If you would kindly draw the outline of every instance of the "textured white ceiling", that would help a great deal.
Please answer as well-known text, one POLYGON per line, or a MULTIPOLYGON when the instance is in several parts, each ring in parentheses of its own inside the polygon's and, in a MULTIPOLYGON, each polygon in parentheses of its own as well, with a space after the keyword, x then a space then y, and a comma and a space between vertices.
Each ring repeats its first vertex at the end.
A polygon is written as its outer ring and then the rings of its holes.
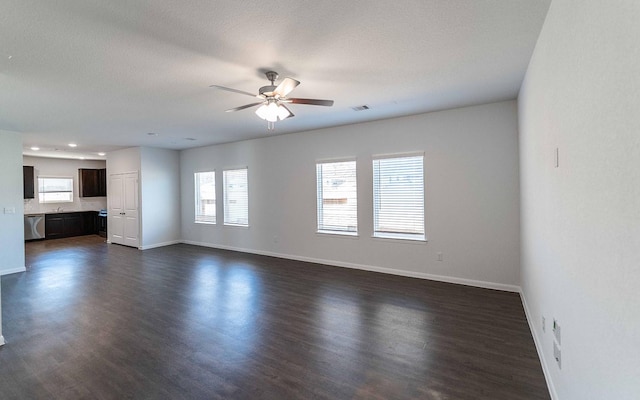
POLYGON ((152 146, 178 149, 300 131, 515 98, 551 0, 468 0, 330 1, 274 0, 270 1, 154 0, 0 0, 0 129, 23 132, 25 149, 36 144, 43 149, 38 154, 68 154, 66 143, 77 142, 78 146, 71 154, 97 158, 94 153, 128 146, 152 146), (266 125, 251 109, 229 114, 223 110, 253 102, 250 97, 209 88, 212 83, 253 92, 268 82, 262 73, 269 68, 303 82, 291 96, 336 100, 332 108, 297 105, 290 105, 296 117, 277 123, 275 133, 267 133, 266 125), (356 112, 351 107, 368 104, 371 110, 356 112))

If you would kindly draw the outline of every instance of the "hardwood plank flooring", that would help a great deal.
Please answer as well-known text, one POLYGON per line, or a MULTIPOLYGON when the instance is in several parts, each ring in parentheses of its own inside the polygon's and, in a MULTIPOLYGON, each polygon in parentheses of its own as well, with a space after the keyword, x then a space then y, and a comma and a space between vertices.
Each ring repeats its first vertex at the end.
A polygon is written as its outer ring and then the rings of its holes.
POLYGON ((27 243, 27 272, 2 277, 3 333, 8 344, 0 348, 0 398, 5 399, 504 399, 550 399, 520 299, 517 294, 179 244, 145 251, 105 243, 98 235, 27 243))

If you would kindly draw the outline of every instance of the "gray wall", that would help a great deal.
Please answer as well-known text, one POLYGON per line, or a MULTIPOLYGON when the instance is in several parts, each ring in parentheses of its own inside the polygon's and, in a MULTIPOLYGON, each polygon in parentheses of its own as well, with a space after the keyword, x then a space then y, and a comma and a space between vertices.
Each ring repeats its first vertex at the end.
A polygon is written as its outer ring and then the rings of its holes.
POLYGON ((637 399, 640 394, 640 239, 640 3, 634 0, 603 1, 553 0, 519 96, 520 157, 521 161, 522 287, 534 335, 541 351, 546 372, 559 399, 637 399), (550 327, 553 318, 557 319, 561 327, 561 348, 562 370, 557 366, 552 353, 553 337, 550 327), (559 167, 555 168, 555 148, 559 148, 559 167), (547 330, 543 332, 541 322, 543 315, 547 321, 547 330))
POLYGON ((22 172, 22 137, 20 133, 0 130, 0 177, 0 224, 0 275, 16 272, 25 271, 24 241, 23 187, 22 172), (16 212, 12 214, 5 213, 5 208, 13 208, 16 212))
POLYGON ((145 249, 179 242, 181 238, 180 211, 180 195, 179 152, 174 150, 143 147, 140 149, 141 161, 141 223, 142 233, 141 247, 145 249))
POLYGON ((191 243, 345 266, 513 290, 519 289, 519 182, 516 102, 511 101, 320 130, 181 151, 182 239, 191 243), (372 155, 425 151, 425 210, 427 243, 372 238, 372 155), (315 164, 318 159, 357 157, 359 237, 316 234, 316 187, 315 164), (248 166, 249 192, 249 228, 223 226, 222 221, 222 170, 248 166), (218 224, 214 226, 194 223, 194 172, 217 170, 218 224), (437 261, 437 252, 443 252, 444 262, 437 261))
MULTIPOLYGON (((0 275, 25 270, 24 238, 23 205, 22 160, 22 137, 19 133, 0 130, 0 178, 0 218, 0 275), (15 213, 5 213, 5 209, 14 209, 15 213)), ((1 298, 0 293, 0 345, 4 344, 4 339, 2 335, 1 298)))

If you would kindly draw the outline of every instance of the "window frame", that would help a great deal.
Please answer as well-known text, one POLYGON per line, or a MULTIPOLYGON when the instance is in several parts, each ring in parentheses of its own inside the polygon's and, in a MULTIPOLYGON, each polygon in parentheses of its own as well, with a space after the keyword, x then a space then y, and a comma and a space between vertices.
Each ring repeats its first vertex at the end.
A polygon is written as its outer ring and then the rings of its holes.
POLYGON ((335 235, 352 237, 356 237, 359 235, 358 216, 358 197, 357 164, 357 157, 350 157, 348 158, 342 158, 324 159, 316 160, 315 167, 316 165, 316 233, 319 234, 335 235), (324 211, 324 207, 322 206, 324 198, 319 195, 325 191, 321 191, 321 183, 318 174, 319 170, 318 169, 321 165, 337 163, 346 163, 351 161, 354 165, 355 191, 355 230, 341 229, 331 229, 321 228, 321 212, 324 211))
POLYGON ((37 177, 38 199, 38 204, 50 204, 73 203, 74 201, 74 191, 75 181, 73 177, 67 176, 50 176, 44 175, 37 177), (70 181, 71 185, 70 184, 71 190, 69 191, 43 191, 44 185, 45 184, 41 184, 41 180, 47 180, 50 179, 65 179, 70 181), (70 200, 57 200, 51 201, 43 200, 47 193, 70 193, 70 200))
POLYGON ((216 173, 215 169, 208 171, 198 171, 194 172, 194 223, 199 224, 217 225, 217 200, 216 173), (214 206, 213 208, 214 214, 211 221, 211 217, 204 214, 199 213, 201 202, 201 197, 200 184, 198 178, 199 174, 213 174, 213 202, 214 206))
POLYGON ((227 168, 223 169, 223 211, 223 226, 244 227, 249 227, 249 187, 248 166, 242 166, 244 167, 227 168), (239 171, 244 169, 246 176, 246 223, 241 223, 231 222, 227 221, 229 206, 228 208, 227 172, 235 171, 239 171))
POLYGON ((412 242, 427 242, 426 227, 426 212, 425 201, 426 197, 425 156, 425 152, 408 152, 404 153, 383 154, 373 155, 371 159, 372 175, 372 225, 373 231, 372 238, 384 240, 400 240, 412 242), (379 202, 376 190, 377 187, 379 192, 379 184, 376 184, 376 162, 380 160, 391 159, 413 158, 415 157, 421 157, 422 161, 421 165, 422 169, 422 192, 421 190, 422 198, 422 221, 421 225, 422 229, 422 233, 404 232, 387 232, 377 230, 377 215, 379 211, 377 204, 379 202))

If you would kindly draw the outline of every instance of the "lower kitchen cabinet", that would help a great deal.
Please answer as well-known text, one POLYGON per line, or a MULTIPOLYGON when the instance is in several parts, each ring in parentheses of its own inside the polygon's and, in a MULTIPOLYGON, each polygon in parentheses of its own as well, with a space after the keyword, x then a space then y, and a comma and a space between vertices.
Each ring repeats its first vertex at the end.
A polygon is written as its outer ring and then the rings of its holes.
POLYGON ((64 237, 64 214, 45 214, 45 239, 51 239, 64 237))
POLYGON ((97 211, 87 211, 85 212, 72 212, 48 214, 45 215, 45 238, 48 239, 77 236, 92 234, 97 234, 97 228, 96 223, 97 215, 97 211))

